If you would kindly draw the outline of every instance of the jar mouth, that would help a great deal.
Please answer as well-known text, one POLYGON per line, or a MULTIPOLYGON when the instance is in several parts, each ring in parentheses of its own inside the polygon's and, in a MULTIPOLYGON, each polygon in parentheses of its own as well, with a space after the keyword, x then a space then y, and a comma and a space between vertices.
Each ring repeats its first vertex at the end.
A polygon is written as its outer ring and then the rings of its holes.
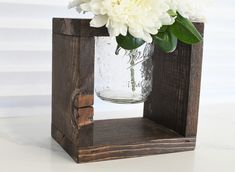
POLYGON ((136 104, 145 102, 147 99, 148 95, 142 96, 136 93, 125 92, 122 90, 106 90, 108 89, 100 91, 95 91, 97 96, 102 100, 107 101, 112 103, 121 104, 136 104))

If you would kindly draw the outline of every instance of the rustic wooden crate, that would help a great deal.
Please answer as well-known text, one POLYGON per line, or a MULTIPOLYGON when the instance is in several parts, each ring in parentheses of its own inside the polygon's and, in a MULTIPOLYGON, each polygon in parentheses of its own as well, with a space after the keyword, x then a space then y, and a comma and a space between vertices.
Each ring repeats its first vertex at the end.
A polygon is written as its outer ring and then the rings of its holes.
MULTIPOLYGON (((173 53, 167 54, 156 48, 153 59, 154 66, 153 81, 153 89, 149 98, 144 104, 144 113, 142 118, 113 119, 93 121, 94 83, 94 54, 95 36, 108 36, 107 28, 93 28, 89 27, 89 20, 83 19, 73 19, 55 18, 53 21, 53 48, 52 105, 52 136, 76 162, 80 163, 141 156, 176 152, 193 150, 195 147, 197 127, 200 88, 202 57, 202 52, 203 44, 187 45, 179 42, 177 49, 173 53)), ((204 23, 194 23, 199 30, 203 35, 204 23)))

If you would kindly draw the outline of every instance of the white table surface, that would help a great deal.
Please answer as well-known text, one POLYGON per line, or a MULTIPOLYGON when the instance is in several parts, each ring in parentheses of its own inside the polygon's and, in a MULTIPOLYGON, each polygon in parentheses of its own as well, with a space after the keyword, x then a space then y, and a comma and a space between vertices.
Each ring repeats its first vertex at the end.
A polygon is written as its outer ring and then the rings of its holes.
POLYGON ((50 115, 37 116, 31 117, 7 118, 0 119, 0 172, 79 172, 100 172, 109 171, 116 172, 131 171, 135 172, 139 171, 170 172, 174 171, 185 172, 235 172, 235 104, 219 104, 213 105, 201 106, 198 130, 197 146, 195 151, 143 157, 126 159, 83 164, 76 164, 59 146, 50 136, 50 115))

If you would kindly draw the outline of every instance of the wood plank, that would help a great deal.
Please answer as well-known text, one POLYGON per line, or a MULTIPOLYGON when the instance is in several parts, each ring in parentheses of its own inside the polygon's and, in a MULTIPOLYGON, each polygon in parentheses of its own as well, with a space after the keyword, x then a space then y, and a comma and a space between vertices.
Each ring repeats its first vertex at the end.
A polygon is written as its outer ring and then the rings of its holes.
POLYGON ((150 140, 143 141, 143 143, 133 143, 129 145, 111 145, 106 147, 84 148, 79 149, 78 154, 79 158, 78 158, 80 163, 83 162, 87 162, 100 161, 118 159, 126 158, 139 157, 143 156, 160 154, 167 153, 171 153, 185 151, 189 151, 194 150, 195 146, 195 138, 186 138, 180 137, 182 138, 172 139, 163 139, 148 141, 150 140))
POLYGON ((81 122, 77 121, 79 116, 78 111, 79 108, 92 106, 94 101, 94 43, 94 37, 77 37, 55 34, 53 34, 53 58, 52 87, 52 123, 58 128, 73 142, 78 144, 79 140, 78 132, 79 124, 81 122))
POLYGON ((124 158, 158 154, 175 152, 193 150, 195 146, 195 138, 193 137, 186 138, 150 120, 143 118, 131 118, 127 119, 120 119, 102 120, 96 121, 91 125, 81 127, 79 132, 82 139, 80 143, 77 147, 71 142, 70 142, 68 138, 60 132, 53 126, 54 133, 58 133, 60 134, 54 135, 55 139, 72 157, 75 161, 80 162, 88 162, 106 160, 124 158), (79 157, 74 157, 75 154, 79 157), (76 150, 78 152, 73 152, 76 150))
MULTIPOLYGON (((188 113, 186 121, 186 127, 185 136, 196 136, 197 132, 198 119, 199 103, 200 98, 201 78, 202 65, 203 55, 203 42, 200 43, 192 45, 191 56, 190 74, 189 85, 188 105, 187 113, 188 113)), ((204 33, 204 24, 202 23, 196 23, 195 25, 200 33, 203 35, 204 33)))
POLYGON ((91 37, 96 36, 109 36, 108 32, 106 27, 98 28, 90 27, 90 19, 78 19, 60 18, 54 18, 53 21, 53 33, 60 34, 75 36, 91 37))
POLYGON ((65 134, 60 130, 52 123, 51 128, 51 135, 56 142, 71 156, 74 160, 74 161, 78 162, 78 154, 77 147, 71 140, 67 138, 65 134))
MULTIPOLYGON (((172 53, 167 54, 163 52, 157 47, 154 53, 153 62, 154 69, 153 70, 153 89, 151 94, 149 98, 145 103, 144 108, 144 117, 148 118, 173 130, 184 136, 196 136, 197 121, 198 115, 198 110, 200 87, 201 72, 202 52, 202 43, 194 45, 187 45, 179 42, 176 50, 172 53)), ((196 26, 203 35, 204 23, 195 23, 196 26)))
POLYGON ((122 119, 102 120, 94 121, 94 131, 93 146, 100 145, 108 145, 119 144, 117 145, 129 144, 137 142, 141 142, 146 140, 150 140, 168 138, 176 138, 181 136, 175 132, 155 123, 155 122, 148 119, 142 118, 124 118, 122 119))

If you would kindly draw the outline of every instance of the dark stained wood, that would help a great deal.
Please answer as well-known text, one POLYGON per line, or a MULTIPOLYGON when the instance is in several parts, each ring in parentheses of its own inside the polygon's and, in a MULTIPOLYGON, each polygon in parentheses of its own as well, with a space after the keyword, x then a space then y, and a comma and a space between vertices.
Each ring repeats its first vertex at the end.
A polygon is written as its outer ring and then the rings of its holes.
POLYGON ((78 162, 78 148, 75 144, 74 142, 73 142, 69 139, 68 138, 64 133, 64 132, 60 130, 52 123, 51 128, 51 135, 55 140, 74 160, 74 161, 78 162))
POLYGON ((118 159, 125 158, 138 157, 150 155, 162 154, 167 153, 171 153, 194 150, 195 146, 195 138, 188 138, 180 137, 182 138, 172 139, 161 139, 149 141, 150 140, 145 140, 145 141, 141 143, 137 143, 133 142, 132 144, 128 145, 113 145, 101 147, 91 148, 93 147, 83 148, 79 149, 78 155, 79 157, 78 158, 80 163, 99 161, 118 159))
POLYGON ((79 20, 79 19, 54 18, 53 21, 53 33, 69 35, 74 36, 92 37, 97 36, 109 36, 108 32, 106 28, 107 27, 98 28, 90 27, 90 19, 83 19, 79 20))
MULTIPOLYGON (((69 153, 75 161, 80 162, 88 162, 133 157, 149 155, 193 150, 195 146, 195 137, 185 138, 178 134, 164 127, 159 125, 152 121, 144 118, 131 118, 129 119, 116 119, 95 121, 92 125, 81 127, 82 140, 83 140, 77 148, 77 153, 74 154, 79 157, 74 157, 73 151, 69 153)), ((61 145, 66 151, 70 151, 74 148, 74 144, 66 140, 66 136, 61 136, 61 133, 57 131, 57 135, 54 134, 54 137, 61 145)))
MULTIPOLYGON (((156 47, 153 60, 154 69, 153 78, 153 90, 148 99, 144 105, 144 118, 117 119, 93 121, 94 109, 93 111, 94 95, 94 47, 95 43, 94 36, 108 36, 107 28, 93 28, 89 27, 90 20, 82 19, 58 19, 53 19, 53 61, 52 84, 52 126, 51 135, 76 162, 89 162, 133 157, 192 150, 195 148, 197 124, 200 86, 202 55, 202 43, 194 45, 186 45, 180 42, 176 51, 170 54, 166 54, 162 52, 156 47)), ((200 32, 203 33, 204 24, 200 23, 195 23, 200 32)))
MULTIPOLYGON (((203 42, 191 46, 192 47, 191 52, 191 62, 190 71, 189 88, 188 103, 188 107, 186 125, 185 136, 196 136, 197 132, 198 115, 199 107, 200 94, 201 80, 202 63, 203 55, 203 42)), ((200 33, 203 35, 204 33, 204 24, 202 23, 195 23, 195 25, 200 33)))
POLYGON ((78 144, 79 140, 78 135, 79 122, 77 121, 78 117, 78 109, 82 107, 93 106, 94 82, 94 37, 76 37, 58 34, 53 34, 53 61, 52 84, 52 123, 64 133, 71 141, 78 144))
MULTIPOLYGON (((151 94, 149 98, 145 103, 144 108, 144 117, 148 118, 173 130, 185 136, 196 136, 197 125, 198 111, 200 88, 201 73, 202 55, 202 42, 195 45, 187 45, 179 42, 176 50, 172 53, 166 54, 156 47, 154 54, 153 61, 154 68, 153 79, 153 89, 151 94)), ((195 24, 199 31, 203 34, 204 24, 200 23, 195 23, 195 24)))
POLYGON ((94 122, 94 140, 93 144, 96 145, 103 145, 124 144, 128 144, 138 142, 149 139, 150 140, 168 138, 176 138, 181 136, 175 132, 157 124, 153 121, 143 118, 126 118, 124 119, 100 120, 94 122))

